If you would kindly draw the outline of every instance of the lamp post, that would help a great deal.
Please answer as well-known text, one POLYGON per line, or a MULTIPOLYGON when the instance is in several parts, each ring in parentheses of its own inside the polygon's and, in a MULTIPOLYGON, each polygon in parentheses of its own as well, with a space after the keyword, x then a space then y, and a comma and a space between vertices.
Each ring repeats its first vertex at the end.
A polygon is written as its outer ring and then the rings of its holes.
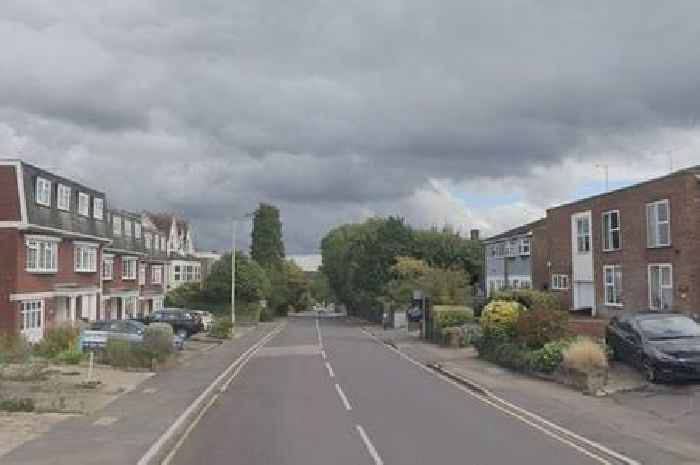
POLYGON ((236 321, 235 310, 235 285, 236 263, 236 234, 238 222, 245 219, 252 217, 254 213, 251 212, 246 214, 240 218, 234 218, 232 221, 232 252, 231 263, 232 267, 231 290, 231 321, 234 326, 236 321))

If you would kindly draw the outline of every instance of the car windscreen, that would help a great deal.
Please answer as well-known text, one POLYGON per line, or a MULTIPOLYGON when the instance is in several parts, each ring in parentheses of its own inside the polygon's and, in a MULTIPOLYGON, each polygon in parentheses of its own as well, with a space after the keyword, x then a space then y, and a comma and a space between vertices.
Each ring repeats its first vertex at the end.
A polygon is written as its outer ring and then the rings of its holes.
POLYGON ((644 335, 651 340, 696 337, 700 337, 700 326, 689 318, 682 316, 671 316, 673 317, 643 319, 638 322, 639 326, 644 335))

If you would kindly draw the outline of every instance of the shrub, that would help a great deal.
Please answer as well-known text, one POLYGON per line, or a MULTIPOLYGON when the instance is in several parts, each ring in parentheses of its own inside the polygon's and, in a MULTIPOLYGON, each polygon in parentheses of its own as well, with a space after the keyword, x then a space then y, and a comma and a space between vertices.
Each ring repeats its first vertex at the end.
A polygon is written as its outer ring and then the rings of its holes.
POLYGON ((65 324, 48 328, 43 338, 35 347, 36 353, 41 356, 49 358, 53 358, 61 352, 75 348, 77 345, 80 332, 79 328, 65 324))
POLYGON ((530 310, 545 308, 551 310, 562 310, 561 303, 557 296, 550 292, 546 292, 532 289, 520 289, 516 290, 505 290, 499 291, 492 295, 491 300, 499 300, 514 301, 518 302, 526 308, 530 310))
POLYGON ((73 349, 68 349, 58 353, 55 357, 55 359, 58 363, 62 363, 68 365, 75 365, 79 364, 83 357, 83 353, 73 349))
POLYGON ((146 350, 141 344, 131 344, 127 341, 115 339, 108 339, 107 343, 103 352, 102 351, 103 362, 115 367, 126 368, 131 367, 150 368, 152 361, 151 353, 146 350))
POLYGON ((590 338, 581 337, 574 340, 563 352, 563 359, 562 366, 565 368, 585 373, 589 373, 598 370, 607 368, 607 359, 606 354, 603 348, 590 338))
POLYGON ((483 333, 480 326, 477 324, 467 324, 463 326, 463 334, 464 336, 463 343, 465 346, 472 345, 477 346, 483 338, 483 333))
POLYGON ((150 353, 152 357, 160 361, 164 360, 173 350, 173 330, 172 326, 166 323, 153 323, 145 327, 143 341, 143 348, 146 352, 150 353))
POLYGON ((562 364, 563 356, 563 352, 569 343, 570 341, 562 340, 546 343, 542 348, 532 351, 528 355, 528 368, 534 371, 537 371, 545 373, 552 373, 562 364))
POLYGON ((568 313, 566 312, 545 307, 537 307, 529 311, 522 313, 515 324, 515 332, 517 339, 530 348, 535 349, 541 348, 547 343, 564 338, 567 334, 568 330, 568 313))
POLYGON ((271 308, 267 307, 264 307, 260 312, 259 322, 269 322, 274 320, 274 312, 271 308))
POLYGON ((508 301, 494 300, 487 305, 484 309, 480 320, 481 326, 486 337, 497 334, 503 334, 509 336, 514 334, 515 325, 520 315, 524 309, 520 303, 513 301, 508 301))
POLYGON ((220 338, 231 338, 231 331, 233 327, 233 323, 228 319, 221 318, 215 320, 209 330, 208 334, 213 337, 220 338))
POLYGON ((35 408, 34 401, 30 398, 12 398, 10 399, 0 399, 0 410, 4 411, 15 412, 33 412, 35 408))
POLYGON ((473 321, 473 314, 472 310, 466 307, 454 306, 444 306, 441 308, 438 306, 434 306, 434 324, 436 328, 441 329, 449 327, 455 327, 464 325, 466 323, 473 321))
POLYGON ((10 333, 1 332, 0 335, 0 364, 7 363, 25 363, 29 361, 31 354, 31 347, 30 345, 23 336, 10 333))

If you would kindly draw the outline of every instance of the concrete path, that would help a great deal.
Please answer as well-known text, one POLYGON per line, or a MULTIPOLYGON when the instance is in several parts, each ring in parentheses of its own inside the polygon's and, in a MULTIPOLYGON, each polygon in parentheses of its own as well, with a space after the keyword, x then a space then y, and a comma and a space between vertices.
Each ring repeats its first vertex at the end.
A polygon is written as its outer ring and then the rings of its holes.
POLYGON ((162 372, 141 384, 138 389, 121 397, 102 410, 92 415, 76 417, 65 421, 39 438, 25 443, 2 458, 2 465, 53 465, 60 464, 91 465, 115 465, 136 464, 154 443, 211 383, 240 355, 274 328, 274 324, 262 324, 238 339, 228 341, 184 366, 162 372))
POLYGON ((174 455, 172 464, 311 465, 389 464, 412 465, 466 463, 485 465, 571 465, 636 463, 632 460, 622 460, 604 451, 604 446, 555 430, 512 409, 497 405, 455 383, 438 377, 427 369, 410 361, 346 321, 307 318, 289 321, 286 328, 257 353, 199 421, 174 455))

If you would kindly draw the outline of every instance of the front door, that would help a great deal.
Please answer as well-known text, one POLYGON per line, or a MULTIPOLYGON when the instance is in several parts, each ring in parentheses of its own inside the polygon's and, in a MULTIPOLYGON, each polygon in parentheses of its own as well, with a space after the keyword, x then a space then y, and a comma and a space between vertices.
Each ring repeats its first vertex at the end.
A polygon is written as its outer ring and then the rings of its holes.
POLYGON ((592 314, 595 315, 595 297, 594 286, 592 229, 592 218, 591 211, 587 211, 574 214, 571 217, 572 251, 572 271, 573 306, 575 310, 584 309, 590 309, 592 314))
POLYGON ((43 301, 39 300, 32 300, 30 301, 24 301, 20 303, 20 327, 21 333, 28 342, 35 343, 39 342, 43 336, 44 318, 43 305, 43 301))

